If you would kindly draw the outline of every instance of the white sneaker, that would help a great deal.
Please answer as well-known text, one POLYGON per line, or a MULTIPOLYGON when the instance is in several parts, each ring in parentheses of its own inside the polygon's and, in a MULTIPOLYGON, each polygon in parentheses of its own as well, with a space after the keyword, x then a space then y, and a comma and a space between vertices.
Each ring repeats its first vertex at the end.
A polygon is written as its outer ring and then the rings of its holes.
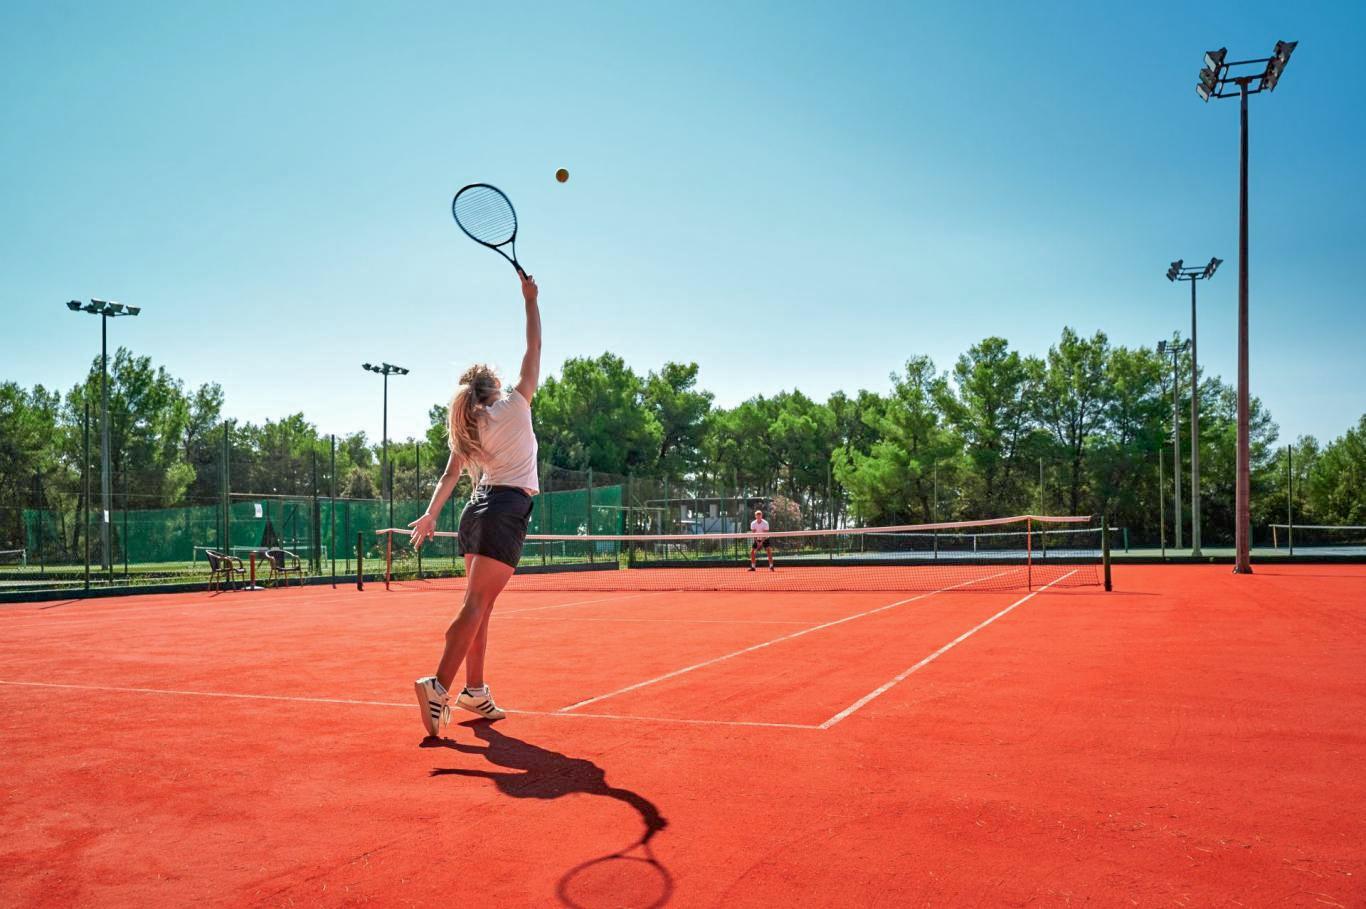
POLYGON ((450 720, 449 694, 434 676, 417 679, 414 684, 416 694, 425 728, 430 736, 440 736, 442 729, 450 720))
POLYGON ((456 706, 490 720, 503 719, 507 715, 495 703, 489 690, 485 688, 485 694, 471 694, 468 689, 462 689, 456 700, 456 706))

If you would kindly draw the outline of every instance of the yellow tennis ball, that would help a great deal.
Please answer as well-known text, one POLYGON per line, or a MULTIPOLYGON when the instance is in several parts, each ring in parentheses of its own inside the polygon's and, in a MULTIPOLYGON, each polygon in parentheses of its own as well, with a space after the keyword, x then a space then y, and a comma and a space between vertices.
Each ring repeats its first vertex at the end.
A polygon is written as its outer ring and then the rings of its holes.
POLYGON ((568 172, 565 168, 559 168, 556 172, 555 176, 557 181, 563 183, 567 181, 569 176, 568 172))

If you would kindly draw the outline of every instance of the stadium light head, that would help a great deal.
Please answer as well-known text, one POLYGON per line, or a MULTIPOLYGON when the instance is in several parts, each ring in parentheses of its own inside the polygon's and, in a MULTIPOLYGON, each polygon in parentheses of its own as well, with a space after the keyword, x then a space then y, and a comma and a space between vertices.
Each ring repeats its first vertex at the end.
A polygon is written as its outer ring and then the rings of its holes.
POLYGON ((1205 88, 1207 92, 1213 92, 1217 85, 1218 79, 1217 72, 1207 67, 1201 69, 1199 75, 1200 84, 1205 88))
POLYGON ((1177 260, 1171 263, 1166 275, 1169 281, 1175 281, 1180 273, 1183 266, 1183 260, 1177 260))
POLYGON ((1207 51, 1204 57, 1205 66, 1217 75, 1220 70, 1223 66, 1227 55, 1227 47, 1216 50, 1207 51))
POLYGON ((67 308, 72 311, 79 311, 83 308, 81 302, 77 300, 71 300, 66 303, 67 308))
POLYGON ((1223 260, 1219 259, 1213 256, 1205 268, 1203 276, 1206 280, 1212 277, 1222 263, 1223 260))
POLYGON ((140 313, 141 309, 140 307, 128 306, 127 305, 125 315, 136 316, 140 313))
POLYGON ((115 302, 110 302, 106 304, 106 311, 114 315, 119 315, 123 313, 124 308, 123 304, 115 302))
POLYGON ((375 368, 371 364, 367 362, 362 364, 364 370, 369 371, 374 371, 375 368))
POLYGON ((1274 91, 1280 77, 1289 61, 1290 57, 1297 45, 1297 42, 1277 41, 1272 58, 1268 61, 1266 70, 1262 79, 1262 87, 1269 91, 1274 91))
POLYGON ((1160 340, 1157 345, 1157 352, 1161 355, 1165 355, 1167 344, 1166 340, 1160 340))
POLYGON ((1202 84, 1198 84, 1194 87, 1202 101, 1207 103, 1211 96, 1210 91, 1202 84))

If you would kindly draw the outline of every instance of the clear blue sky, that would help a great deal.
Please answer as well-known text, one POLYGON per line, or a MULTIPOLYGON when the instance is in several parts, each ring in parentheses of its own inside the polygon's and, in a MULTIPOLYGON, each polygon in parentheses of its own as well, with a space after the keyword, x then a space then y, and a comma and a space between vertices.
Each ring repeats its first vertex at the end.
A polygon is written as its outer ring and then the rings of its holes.
POLYGON ((520 356, 521 312, 512 269, 462 236, 448 214, 451 192, 468 181, 493 181, 513 197, 523 224, 518 253, 542 283, 548 371, 570 356, 615 351, 642 373, 668 360, 698 361, 703 384, 725 405, 794 386, 820 399, 835 389, 879 388, 910 354, 927 353, 944 369, 970 344, 992 333, 1041 355, 1066 323, 1133 347, 1188 329, 1188 294, 1162 277, 1170 259, 1228 261, 1201 290, 1200 353, 1208 370, 1235 378, 1238 102, 1200 103, 1193 90, 1203 51, 1226 43, 1233 57, 1265 56, 1278 37, 1301 41, 1280 88, 1252 103, 1252 384, 1287 435, 1338 436, 1366 410, 1366 255, 1362 255, 1366 184, 1366 6, 1358 2, 1183 4, 666 4, 84 3, 7 1, 0 12, 0 297, 7 333, 0 378, 67 389, 99 348, 97 320, 65 311, 65 299, 105 297, 144 307, 141 317, 112 323, 113 341, 149 355, 190 384, 221 382, 229 415, 257 421, 301 410, 325 432, 380 431, 379 379, 359 369, 363 360, 388 360, 413 369, 391 387, 391 435, 418 433, 465 363, 484 358, 513 370, 520 356))

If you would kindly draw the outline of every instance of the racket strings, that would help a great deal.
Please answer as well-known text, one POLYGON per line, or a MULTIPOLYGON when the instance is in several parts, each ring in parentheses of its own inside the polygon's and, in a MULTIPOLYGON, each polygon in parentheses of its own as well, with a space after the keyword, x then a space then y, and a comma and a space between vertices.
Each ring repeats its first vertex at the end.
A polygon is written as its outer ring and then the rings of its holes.
POLYGON ((462 191, 453 201, 453 214, 458 224, 473 238, 483 243, 495 246, 509 242, 516 235, 517 223, 515 212, 506 197, 495 189, 482 187, 471 187, 462 191))

